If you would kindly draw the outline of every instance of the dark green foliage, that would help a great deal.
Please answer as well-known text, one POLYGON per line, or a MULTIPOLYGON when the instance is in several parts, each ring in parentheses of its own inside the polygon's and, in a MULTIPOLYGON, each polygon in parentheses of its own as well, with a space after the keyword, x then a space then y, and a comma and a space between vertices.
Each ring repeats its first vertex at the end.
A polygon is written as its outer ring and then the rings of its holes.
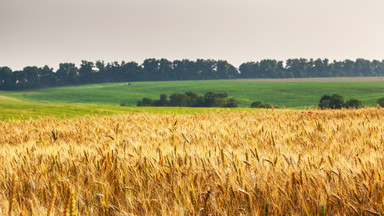
POLYGON ((377 101, 377 103, 380 107, 384 107, 384 98, 379 98, 377 101))
POLYGON ((323 109, 330 108, 330 106, 331 96, 327 95, 325 95, 321 97, 320 102, 318 106, 319 106, 319 108, 323 109))
POLYGON ((187 104, 188 96, 184 93, 175 93, 170 96, 170 100, 169 105, 172 106, 179 106, 184 107, 182 106, 187 106, 187 104))
POLYGON ((137 102, 137 106, 164 106, 187 107, 238 107, 239 103, 235 98, 228 99, 228 93, 222 93, 208 92, 202 97, 195 92, 190 91, 185 93, 175 93, 170 96, 168 101, 166 94, 160 94, 160 100, 156 100, 154 101, 148 98, 144 98, 137 102))
POLYGON ((95 73, 94 68, 94 64, 93 62, 85 61, 83 60, 80 66, 79 73, 79 82, 82 83, 88 83, 92 82, 92 84, 95 80, 94 73, 95 73))
POLYGON ((166 94, 160 94, 160 100, 159 100, 161 105, 165 105, 167 103, 168 97, 166 94))
POLYGON ((251 103, 251 108, 264 108, 265 106, 264 102, 262 101, 256 101, 251 103))
POLYGON ((0 67, 0 89, 7 90, 8 90, 12 89, 13 85, 12 75, 12 70, 8 67, 0 67))
POLYGON ((199 101, 199 97, 197 93, 192 91, 190 91, 185 93, 187 96, 187 104, 192 107, 198 107, 201 102, 199 101))
POLYGON ((163 58, 159 59, 150 58, 145 60, 141 65, 135 62, 114 62, 106 63, 103 61, 90 62, 92 61, 81 61, 80 67, 76 67, 75 63, 61 63, 58 70, 54 72, 52 68, 45 66, 41 68, 34 66, 30 66, 26 67, 22 70, 14 71, 7 67, 0 67, 0 90, 12 90, 36 88, 94 83, 113 82, 150 81, 175 80, 201 80, 224 79, 249 78, 293 78, 316 77, 334 77, 357 76, 384 76, 384 61, 375 60, 371 61, 363 59, 336 61, 331 62, 327 59, 289 59, 284 62, 271 59, 265 59, 258 62, 248 62, 241 64, 238 70, 225 60, 209 60, 199 59, 192 61, 187 59, 171 61, 163 58))
POLYGON ((229 102, 224 106, 227 107, 234 107, 232 108, 238 107, 239 103, 235 98, 231 98, 227 101, 229 102))
POLYGON ((262 101, 256 101, 251 103, 251 108, 279 108, 279 106, 266 103, 268 104, 266 104, 262 101))
POLYGON ((153 100, 149 98, 143 98, 142 100, 137 102, 137 106, 153 106, 153 100))
POLYGON ((228 102, 228 95, 227 93, 223 93, 207 92, 204 96, 204 106, 207 107, 221 107, 225 106, 228 102))
POLYGON ((330 108, 337 109, 342 109, 340 108, 345 107, 344 101, 344 97, 342 95, 338 94, 334 94, 331 96, 330 105, 329 103, 330 108))
POLYGON ((319 107, 319 108, 324 109, 332 109, 351 108, 357 108, 355 109, 362 107, 362 103, 360 100, 353 98, 349 99, 348 101, 344 103, 344 98, 342 95, 338 94, 333 94, 332 96, 326 95, 322 96, 320 100, 319 107))
POLYGON ((346 108, 357 108, 355 109, 361 108, 362 104, 363 103, 359 100, 354 98, 349 99, 348 102, 347 100, 345 104, 346 108))

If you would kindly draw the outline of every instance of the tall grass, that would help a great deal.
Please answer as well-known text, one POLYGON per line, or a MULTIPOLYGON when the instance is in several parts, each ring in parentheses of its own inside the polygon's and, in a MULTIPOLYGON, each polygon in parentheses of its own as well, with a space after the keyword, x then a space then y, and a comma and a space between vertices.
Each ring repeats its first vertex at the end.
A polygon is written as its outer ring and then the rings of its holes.
POLYGON ((220 112, 190 115, 150 114, 146 113, 108 117, 91 117, 68 120, 22 120, 0 121, 0 214, 21 215, 196 215, 338 215, 382 215, 384 211, 384 171, 383 109, 366 108, 358 110, 333 110, 306 112, 291 110, 280 110, 249 113, 220 112))

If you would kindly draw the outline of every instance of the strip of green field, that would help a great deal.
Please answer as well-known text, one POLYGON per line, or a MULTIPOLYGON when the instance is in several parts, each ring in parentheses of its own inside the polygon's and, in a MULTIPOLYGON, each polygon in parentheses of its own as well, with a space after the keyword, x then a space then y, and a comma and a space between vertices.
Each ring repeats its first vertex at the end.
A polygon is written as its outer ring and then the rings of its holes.
POLYGON ((239 107, 249 107, 252 101, 259 100, 282 107, 293 108, 316 107, 322 95, 326 94, 341 93, 346 99, 353 98, 359 99, 363 102, 363 106, 376 106, 376 100, 381 97, 384 97, 384 82, 264 82, 248 81, 226 80, 215 80, 213 81, 175 81, 153 82, 135 82, 130 85, 126 85, 123 83, 111 83, 40 89, 26 91, 8 92, 0 92, 0 101, 5 100, 8 102, 17 102, 17 100, 25 102, 42 103, 66 103, 70 104, 75 103, 105 105, 112 105, 117 106, 121 103, 125 103, 130 106, 135 106, 138 100, 144 97, 148 97, 154 99, 158 99, 161 93, 165 93, 169 95, 189 91, 194 91, 202 95, 208 91, 223 92, 227 92, 230 97, 234 97, 240 102, 239 107))
POLYGON ((142 112, 155 113, 184 114, 204 113, 215 112, 224 112, 228 111, 233 112, 240 112, 246 110, 251 111, 249 110, 255 111, 255 109, 238 108, 234 109, 228 108, 199 108, 177 107, 126 107, 102 105, 82 104, 36 104, 30 103, 26 104, 22 103, 0 103, 0 121, 9 120, 39 119, 41 118, 60 119, 67 119, 84 116, 99 116, 110 115, 129 114, 133 114, 142 112))

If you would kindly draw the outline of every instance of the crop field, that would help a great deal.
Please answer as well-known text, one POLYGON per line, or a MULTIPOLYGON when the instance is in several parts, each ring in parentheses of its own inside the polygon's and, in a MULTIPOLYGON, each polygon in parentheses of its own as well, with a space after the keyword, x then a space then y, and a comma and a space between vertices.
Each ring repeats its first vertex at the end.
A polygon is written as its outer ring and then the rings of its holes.
POLYGON ((326 94, 331 95, 337 93, 342 94, 346 100, 352 98, 356 98, 362 101, 363 106, 371 106, 375 107, 377 99, 384 97, 384 82, 380 82, 381 78, 354 78, 329 78, 327 79, 313 78, 311 79, 299 79, 261 80, 232 80, 176 81, 142 82, 135 82, 128 86, 123 83, 110 83, 83 85, 29 90, 23 91, 11 91, 13 92, 0 91, 0 102, 15 103, 70 104, 88 104, 99 105, 118 106, 122 103, 132 106, 136 106, 138 100, 140 100, 144 97, 155 99, 159 99, 159 95, 162 93, 169 95, 176 93, 183 93, 189 91, 196 91, 200 96, 210 91, 219 92, 227 92, 229 96, 238 99, 240 107, 249 107, 252 102, 259 100, 282 107, 291 108, 295 108, 316 107, 321 97, 326 94))
POLYGON ((384 120, 384 109, 365 108, 357 110, 318 110, 313 111, 291 110, 264 110, 256 112, 233 112, 221 111, 196 114, 156 114, 144 113, 98 117, 84 117, 61 120, 45 119, 0 121, 0 214, 21 215, 207 215, 384 215, 384 120))
POLYGON ((253 111, 256 109, 240 108, 233 109, 227 108, 202 108, 180 107, 126 107, 106 105, 80 104, 49 104, 27 103, 0 103, 0 120, 13 120, 36 119, 46 118, 47 119, 70 119, 85 116, 93 117, 100 116, 109 116, 127 114, 144 113, 142 112, 151 113, 185 114, 225 111, 238 112, 249 111, 247 112, 253 111))

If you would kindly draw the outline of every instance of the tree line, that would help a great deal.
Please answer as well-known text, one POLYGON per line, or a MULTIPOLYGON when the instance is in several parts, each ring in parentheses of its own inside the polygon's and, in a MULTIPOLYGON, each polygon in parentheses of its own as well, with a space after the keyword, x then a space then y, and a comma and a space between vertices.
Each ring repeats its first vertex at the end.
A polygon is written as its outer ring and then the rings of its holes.
POLYGON ((280 61, 269 59, 253 62, 242 63, 238 69, 224 60, 209 60, 199 59, 195 61, 186 59, 180 60, 170 61, 166 59, 158 59, 150 58, 139 64, 133 61, 129 62, 114 62, 106 63, 103 61, 92 62, 83 60, 78 68, 74 63, 61 63, 56 71, 48 66, 40 67, 28 66, 20 70, 12 71, 12 69, 6 66, 0 67, 0 90, 12 90, 83 84, 110 82, 155 81, 182 80, 201 80, 224 79, 253 78, 294 78, 317 77, 337 77, 360 76, 384 76, 384 61, 375 60, 371 61, 363 59, 336 61, 331 62, 327 59, 289 59, 285 61, 280 61))
POLYGON ((320 102, 318 105, 319 108, 324 109, 334 109, 349 108, 353 108, 357 109, 362 107, 362 103, 359 99, 353 98, 350 99, 345 102, 344 101, 344 97, 340 94, 333 94, 332 96, 328 95, 323 95, 320 100, 320 102))
MULTIPOLYGON (((239 102, 234 98, 228 98, 228 94, 225 92, 222 93, 210 92, 205 93, 204 96, 199 96, 196 92, 191 91, 183 93, 176 93, 172 94, 169 98, 166 94, 160 94, 159 100, 155 100, 148 98, 143 98, 137 102, 137 106, 164 106, 185 107, 238 107, 239 102)), ((126 106, 123 102, 120 106, 126 106)))
MULTIPOLYGON (((353 98, 350 99, 344 102, 344 97, 340 94, 335 94, 331 95, 323 95, 320 100, 318 107, 321 109, 331 109, 352 108, 357 109, 362 107, 362 103, 359 99, 353 98)), ((384 107, 384 96, 383 98, 379 98, 376 102, 378 107, 384 107)))

